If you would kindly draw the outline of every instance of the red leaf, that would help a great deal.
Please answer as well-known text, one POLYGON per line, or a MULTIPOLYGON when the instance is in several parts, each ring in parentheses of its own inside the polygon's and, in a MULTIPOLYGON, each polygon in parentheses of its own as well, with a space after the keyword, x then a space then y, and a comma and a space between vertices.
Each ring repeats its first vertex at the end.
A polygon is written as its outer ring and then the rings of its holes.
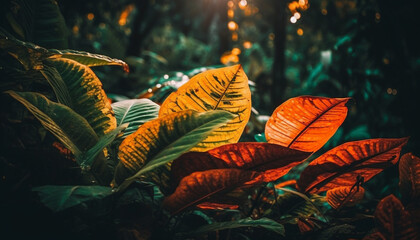
POLYGON ((183 178, 173 194, 166 198, 163 203, 165 208, 174 213, 179 212, 189 207, 204 201, 215 194, 222 192, 227 191, 246 185, 248 181, 257 178, 258 173, 252 171, 248 171, 236 169, 215 169, 199 172, 195 172, 188 176, 183 178))
POLYGON ((348 110, 346 104, 350 98, 332 98, 309 96, 300 96, 288 100, 279 106, 274 112, 266 124, 265 135, 268 142, 277 144, 294 149, 309 152, 314 152, 320 149, 333 135, 346 118, 348 110))
POLYGON ((345 206, 350 207, 348 206, 353 206, 363 200, 365 190, 361 187, 346 186, 344 187, 340 187, 332 189, 327 191, 326 198, 326 200, 330 206, 331 206, 335 209, 345 206))
POLYGON ((293 167, 300 163, 310 155, 309 153, 291 149, 274 144, 251 142, 240 142, 242 143, 229 144, 204 152, 191 152, 184 154, 173 162, 171 170, 174 181, 176 184, 184 177, 189 175, 194 172, 215 169, 231 168, 256 171, 261 173, 261 181, 268 182, 276 180, 284 175, 293 167))
POLYGON ((400 200, 393 195, 389 195, 380 201, 376 209, 374 214, 378 230, 386 239, 406 240, 419 239, 420 236, 418 231, 414 226, 409 213, 405 210, 400 200))
POLYGON ((414 201, 420 201, 420 158, 416 156, 411 153, 407 153, 402 156, 399 165, 399 177, 400 179, 399 183, 400 191, 404 200, 407 202, 414 201))
POLYGON ((325 191, 336 187, 347 186, 352 186, 357 180, 357 176, 363 177, 365 182, 391 165, 396 164, 399 158, 401 149, 407 142, 409 138, 400 138, 398 139, 371 139, 359 141, 349 142, 336 147, 325 153, 310 163, 301 174, 300 178, 297 183, 300 190, 304 192, 317 193, 325 191))

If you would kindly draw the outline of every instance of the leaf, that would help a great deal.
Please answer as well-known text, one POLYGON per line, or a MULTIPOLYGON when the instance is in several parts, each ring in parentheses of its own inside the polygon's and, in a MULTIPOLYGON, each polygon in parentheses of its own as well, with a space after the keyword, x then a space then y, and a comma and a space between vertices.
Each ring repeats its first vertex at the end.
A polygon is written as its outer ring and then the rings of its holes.
POLYGON ((411 153, 405 153, 401 158, 399 164, 399 186, 402 197, 406 202, 414 202, 420 200, 420 158, 416 156, 411 153))
POLYGON ((54 92, 59 103, 63 104, 71 108, 72 108, 73 103, 69 92, 67 86, 56 69, 53 67, 44 64, 43 69, 40 70, 41 73, 48 82, 52 88, 54 92))
POLYGON ((190 79, 187 83, 182 86, 175 92, 171 93, 169 97, 164 101, 160 109, 159 116, 164 116, 173 112, 177 112, 182 110, 189 109, 195 110, 199 112, 205 112, 211 110, 225 110, 237 116, 226 125, 216 130, 207 138, 191 150, 194 151, 205 151, 229 143, 236 143, 239 139, 249 119, 251 112, 251 95, 248 83, 248 79, 240 65, 211 70, 199 74, 190 79))
POLYGON ((327 191, 326 196, 326 200, 329 204, 329 205, 335 209, 337 209, 345 206, 348 207, 353 206, 358 203, 362 201, 364 196, 364 192, 365 192, 364 188, 360 187, 344 186, 346 187, 338 187, 327 191))
POLYGON ((102 136, 116 128, 116 120, 110 103, 107 98, 106 94, 102 88, 102 84, 92 70, 88 67, 70 59, 58 58, 50 59, 46 61, 57 69, 68 88, 70 95, 73 100, 73 109, 87 120, 99 137, 102 136))
POLYGON ((140 126, 149 121, 157 118, 160 106, 153 102, 148 99, 133 99, 129 100, 126 100, 114 103, 111 105, 115 113, 115 115, 117 122, 117 126, 125 123, 129 123, 128 127, 125 131, 123 137, 124 138, 133 133, 137 130, 140 126))
POLYGON ((382 171, 387 167, 397 163, 399 158, 401 149, 407 142, 409 138, 388 139, 382 138, 378 138, 345 143, 330 150, 311 162, 302 172, 300 178, 297 183, 300 190, 304 192, 317 193, 329 190, 336 187, 349 186, 354 185, 358 176, 363 177, 365 182, 382 171))
POLYGON ((348 109, 346 105, 350 98, 332 98, 308 96, 300 96, 288 100, 279 106, 273 113, 266 124, 265 131, 265 135, 268 142, 277 144, 294 149, 309 152, 314 152, 320 149, 334 134, 346 118, 348 109))
POLYGON ((285 230, 283 225, 275 221, 268 218, 253 219, 251 218, 247 218, 243 219, 235 220, 224 222, 218 222, 203 226, 193 231, 185 233, 179 233, 176 235, 183 236, 200 235, 208 232, 217 231, 242 227, 261 227, 279 234, 283 236, 285 235, 285 230))
POLYGON ((225 124, 235 116, 227 112, 218 110, 201 113, 191 110, 180 111, 148 122, 144 124, 134 133, 130 135, 123 141, 119 147, 118 156, 120 160, 115 175, 116 184, 120 184, 127 177, 135 178, 159 166, 166 164, 179 156, 189 150, 208 136, 215 129, 225 124))
POLYGON ((184 154, 173 162, 171 171, 174 178, 174 182, 177 183, 184 177, 189 175, 194 172, 214 169, 231 168, 255 171, 263 173, 259 176, 263 182, 268 182, 276 180, 286 174, 290 169, 298 164, 308 157, 310 153, 303 152, 291 149, 274 144, 250 142, 242 142, 238 143, 224 145, 205 152, 189 152, 184 154))
POLYGON ((123 61, 118 59, 114 59, 104 55, 89 53, 89 52, 74 50, 60 50, 53 49, 49 50, 49 51, 54 54, 48 58, 61 58, 70 59, 88 67, 102 66, 107 65, 115 65, 123 67, 123 68, 125 72, 129 72, 129 68, 127 64, 123 61))
POLYGON ((26 70, 37 69, 37 70, 42 69, 42 61, 44 57, 48 55, 48 51, 44 48, 38 46, 31 43, 25 42, 15 39, 6 39, 0 38, 0 48, 8 52, 12 56, 18 60, 26 70))
POLYGON ((248 171, 236 169, 214 169, 200 172, 195 172, 186 177, 183 178, 176 189, 175 192, 166 198, 163 203, 165 208, 174 214, 184 210, 184 209, 202 202, 206 200, 210 197, 216 194, 234 189, 244 185, 249 181, 258 177, 258 173, 253 171, 248 171))
POLYGON ((404 208, 400 200, 393 195, 389 195, 380 201, 374 213, 376 225, 380 233, 387 239, 409 240, 414 239, 419 239, 420 236, 418 231, 415 227, 411 219, 410 215, 404 208))
POLYGON ((279 207, 280 211, 280 215, 284 218, 291 217, 308 217, 312 215, 317 214, 320 216, 324 216, 318 207, 324 202, 323 197, 316 195, 312 195, 308 197, 304 194, 300 193, 296 191, 285 188, 278 188, 276 189, 286 192, 277 196, 277 200, 276 198, 276 203, 279 207))
POLYGON ((82 152, 86 151, 97 143, 98 138, 93 130, 85 119, 66 106, 49 100, 44 96, 38 93, 28 92, 21 92, 7 91, 8 94, 23 104, 41 123, 44 127, 60 140, 60 142, 74 154, 78 158, 82 152))
POLYGON ((95 145, 85 153, 81 155, 81 160, 80 160, 82 168, 89 167, 91 166, 94 160, 99 153, 103 151, 103 149, 107 146, 123 131, 127 128, 128 124, 126 123, 127 124, 123 124, 112 131, 101 137, 95 145))
POLYGON ((33 188, 33 191, 38 192, 41 202, 54 212, 58 212, 83 203, 90 201, 96 200, 100 200, 114 193, 110 187, 98 186, 61 186, 47 185, 45 186, 37 187, 33 188))

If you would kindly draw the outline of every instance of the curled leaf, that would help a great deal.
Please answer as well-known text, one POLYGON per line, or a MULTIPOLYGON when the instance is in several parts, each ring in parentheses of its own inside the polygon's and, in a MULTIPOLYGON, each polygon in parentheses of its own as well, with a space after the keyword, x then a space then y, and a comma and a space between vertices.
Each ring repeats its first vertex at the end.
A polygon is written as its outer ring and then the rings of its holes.
POLYGON ((265 135, 268 142, 277 144, 294 149, 309 152, 314 152, 321 148, 334 134, 346 118, 348 109, 346 105, 350 98, 332 98, 309 96, 300 96, 288 100, 279 106, 273 113, 266 124, 265 135))
POLYGON ((337 209, 345 206, 348 207, 353 206, 358 203, 362 201, 364 196, 364 192, 365 192, 364 188, 360 187, 344 186, 346 187, 340 187, 332 189, 327 191, 326 196, 326 200, 329 204, 329 205, 335 209, 337 209))
POLYGON ((211 70, 198 74, 192 78, 175 92, 171 93, 167 99, 163 103, 160 109, 159 117, 175 112, 190 109, 200 112, 205 112, 211 110, 224 110, 236 115, 228 124, 215 130, 204 140, 191 150, 194 151, 204 151, 229 143, 236 143, 239 139, 249 119, 251 112, 251 95, 248 83, 248 78, 239 64, 234 66, 211 70))
POLYGON ((407 142, 409 138, 387 139, 372 139, 350 142, 338 146, 325 153, 310 163, 301 174, 300 178, 297 183, 300 190, 304 192, 317 193, 337 187, 348 186, 354 185, 358 177, 362 177, 367 181, 390 165, 397 163, 399 158, 401 149, 407 142))

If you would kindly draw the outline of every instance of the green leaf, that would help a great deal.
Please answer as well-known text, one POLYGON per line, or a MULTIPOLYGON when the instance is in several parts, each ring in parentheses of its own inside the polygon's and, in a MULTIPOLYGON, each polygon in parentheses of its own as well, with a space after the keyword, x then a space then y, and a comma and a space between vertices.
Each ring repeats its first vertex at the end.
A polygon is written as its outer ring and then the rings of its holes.
POLYGON ((126 124, 124 123, 129 123, 128 127, 124 133, 123 138, 124 138, 133 133, 143 124, 158 117, 159 110, 160 106, 148 99, 130 99, 132 100, 127 100, 114 103, 111 105, 115 113, 115 116, 117 120, 117 125, 126 124))
POLYGON ((72 100, 69 92, 67 87, 65 83, 58 72, 55 68, 44 64, 43 69, 40 70, 40 71, 44 77, 48 82, 52 88, 54 92, 59 103, 63 104, 71 108, 73 104, 72 105, 72 100))
POLYGON ((23 104, 41 123, 44 127, 60 140, 60 142, 74 154, 78 158, 82 152, 94 146, 97 142, 98 138, 86 120, 81 116, 68 107, 64 105, 50 101, 44 96, 38 93, 28 92, 21 92, 7 91, 8 94, 23 104))
POLYGON ((134 180, 147 172, 170 162, 189 150, 208 136, 213 130, 226 124, 230 120, 236 116, 223 110, 215 110, 201 113, 191 110, 185 110, 179 112, 173 113, 157 119, 148 122, 142 125, 137 131, 126 138, 120 146, 118 156, 121 162, 118 164, 115 176, 116 183, 120 184, 125 178, 129 177, 128 181, 134 180))
POLYGON ((124 71, 128 72, 129 71, 128 66, 124 61, 117 59, 110 58, 110 57, 98 54, 94 54, 82 51, 72 50, 61 50, 51 49, 50 52, 55 54, 49 57, 52 58, 64 58, 73 60, 77 62, 86 66, 91 67, 109 65, 113 65, 122 66, 124 70, 124 71))
POLYGON ((26 70, 35 69, 42 69, 42 59, 48 55, 48 50, 44 48, 38 46, 31 43, 25 42, 15 39, 3 39, 3 37, 0 41, 0 48, 8 52, 12 56, 18 60, 26 70))
POLYGON ((63 186, 45 185, 47 186, 36 187, 31 190, 38 192, 41 202, 54 212, 58 212, 83 203, 95 200, 100 200, 114 193, 110 187, 98 186, 63 186))
POLYGON ((81 156, 81 160, 80 160, 82 168, 89 167, 90 167, 98 154, 107 146, 123 131, 127 128, 128 124, 129 123, 125 123, 117 127, 117 128, 110 132, 100 138, 98 142, 94 146, 81 156))
POLYGON ((201 227, 196 230, 190 232, 184 233, 179 233, 176 235, 183 236, 198 235, 213 231, 217 231, 226 229, 230 229, 242 227, 261 227, 266 229, 277 233, 284 236, 285 232, 283 225, 271 219, 267 218, 262 218, 254 220, 250 218, 242 219, 224 222, 218 222, 214 223, 201 227))
POLYGON ((59 58, 52 58, 45 61, 57 69, 68 88, 70 95, 73 100, 73 109, 87 120, 98 136, 102 136, 116 128, 116 120, 110 103, 102 87, 102 84, 98 78, 90 68, 71 59, 59 58))

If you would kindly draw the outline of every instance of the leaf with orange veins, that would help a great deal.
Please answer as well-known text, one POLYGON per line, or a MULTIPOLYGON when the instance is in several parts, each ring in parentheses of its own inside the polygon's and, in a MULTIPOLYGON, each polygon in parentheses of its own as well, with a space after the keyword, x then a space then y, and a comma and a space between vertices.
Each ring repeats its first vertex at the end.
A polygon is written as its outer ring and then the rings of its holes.
POLYGON ((336 209, 343 207, 348 207, 353 206, 358 203, 362 201, 364 196, 365 191, 364 188, 360 187, 344 186, 346 187, 340 187, 332 189, 327 191, 326 198, 326 200, 330 206, 336 209))
POLYGON ((299 189, 304 192, 315 193, 326 191, 333 188, 344 186, 351 186, 355 184, 358 176, 363 177, 365 182, 382 171, 387 167, 397 163, 399 158, 401 149, 408 142, 408 137, 405 138, 389 139, 382 138, 348 142, 334 148, 325 153, 310 163, 302 172, 300 178, 297 183, 299 189))
POLYGON ((420 200, 420 158, 416 156, 411 153, 405 153, 401 158, 399 165, 399 179, 400 177, 399 183, 400 191, 404 200, 407 202, 413 201, 414 202, 420 200))
POLYGON ((232 190, 239 187, 246 186, 248 181, 255 179, 258 175, 258 173, 253 171, 247 171, 236 169, 214 169, 200 172, 195 172, 188 176, 182 179, 180 183, 173 194, 169 195, 163 202, 163 206, 171 212, 175 214, 199 203, 204 202, 214 195, 232 190))
POLYGON ((163 103, 159 112, 159 117, 183 110, 190 109, 200 112, 205 112, 211 110, 224 110, 238 116, 228 122, 228 124, 217 129, 204 140, 191 150, 203 152, 222 145, 230 143, 236 143, 239 139, 250 117, 251 111, 251 94, 248 83, 248 79, 241 65, 233 66, 210 70, 197 74, 175 92, 171 93, 163 103))
POLYGON ((175 185, 183 178, 194 172, 214 169, 231 168, 255 171, 261 173, 261 181, 268 182, 276 180, 289 172, 291 168, 299 164, 312 153, 309 153, 283 147, 279 145, 267 143, 247 142, 242 142, 238 143, 224 145, 205 152, 189 152, 184 154, 173 162, 171 172, 175 185))
POLYGON ((333 98, 310 96, 300 96, 288 100, 279 106, 273 113, 266 124, 265 135, 268 142, 277 144, 294 149, 309 152, 314 152, 320 149, 334 134, 346 118, 348 109, 346 106, 350 98, 333 98))

